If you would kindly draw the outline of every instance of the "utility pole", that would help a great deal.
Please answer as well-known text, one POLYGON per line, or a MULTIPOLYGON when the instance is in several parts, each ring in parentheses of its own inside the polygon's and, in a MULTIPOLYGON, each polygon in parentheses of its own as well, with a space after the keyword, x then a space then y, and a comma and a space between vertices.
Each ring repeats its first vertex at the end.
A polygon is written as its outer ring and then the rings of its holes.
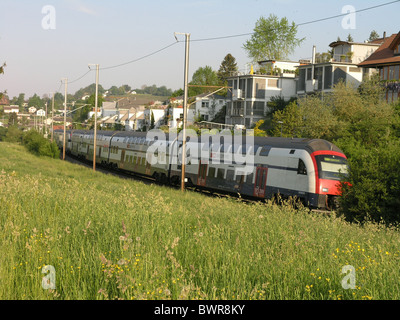
MULTIPOLYGON (((94 149, 93 154, 93 169, 95 172, 96 168, 96 163, 97 135, 97 123, 98 103, 98 95, 99 75, 99 64, 91 64, 96 66, 96 82, 95 101, 95 106, 94 125, 94 140, 93 145, 94 149)), ((89 67, 90 69, 90 65, 89 63, 89 67)))
POLYGON ((51 114, 52 112, 51 121, 51 142, 53 142, 53 137, 54 125, 53 120, 54 122, 54 98, 55 94, 53 91, 52 95, 53 93, 52 100, 52 109, 51 114))
POLYGON ((48 111, 48 102, 46 102, 45 105, 45 132, 46 138, 48 137, 47 132, 47 125, 48 113, 47 115, 48 111))
POLYGON ((185 191, 185 173, 186 151, 186 134, 187 114, 187 110, 188 88, 188 80, 189 58, 189 51, 190 33, 179 33, 175 32, 174 35, 176 39, 177 34, 185 34, 185 57, 184 80, 184 90, 183 113, 183 127, 182 134, 183 132, 182 145, 182 155, 181 176, 181 191, 185 191))
POLYGON ((63 143, 63 160, 65 160, 65 156, 66 140, 66 119, 67 97, 67 92, 68 80, 69 79, 65 78, 65 88, 64 105, 64 126, 63 143))

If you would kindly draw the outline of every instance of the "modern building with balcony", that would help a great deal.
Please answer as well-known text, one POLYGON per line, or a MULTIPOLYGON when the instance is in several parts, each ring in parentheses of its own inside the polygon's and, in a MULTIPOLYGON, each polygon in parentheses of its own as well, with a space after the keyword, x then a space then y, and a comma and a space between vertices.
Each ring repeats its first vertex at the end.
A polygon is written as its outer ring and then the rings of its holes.
POLYGON ((313 51, 312 60, 308 63, 304 63, 299 66, 297 89, 298 96, 320 92, 331 92, 334 85, 342 81, 355 87, 359 86, 365 76, 363 69, 357 65, 369 57, 379 48, 384 39, 378 39, 371 42, 358 43, 354 42, 340 41, 333 42, 329 45, 332 49, 333 54, 329 59, 321 60, 316 57, 316 50, 313 46, 313 51))
POLYGON ((251 74, 240 74, 227 78, 229 89, 226 102, 226 118, 225 123, 229 125, 241 125, 249 129, 258 121, 265 118, 268 108, 267 104, 271 98, 278 96, 288 100, 296 95, 296 68, 301 63, 284 61, 274 61, 270 60, 260 62, 261 70, 267 67, 267 74, 262 74, 257 71, 251 74))

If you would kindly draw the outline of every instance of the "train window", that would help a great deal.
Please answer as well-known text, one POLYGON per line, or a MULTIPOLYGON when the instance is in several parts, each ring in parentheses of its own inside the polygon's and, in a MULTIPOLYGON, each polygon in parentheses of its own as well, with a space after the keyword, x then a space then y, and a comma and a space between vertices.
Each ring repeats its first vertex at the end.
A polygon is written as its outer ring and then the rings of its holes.
POLYGON ((214 178, 215 176, 215 171, 216 171, 214 167, 209 167, 208 176, 214 178))
POLYGON ((252 150, 252 146, 243 145, 242 148, 242 155, 246 155, 246 154, 250 155, 252 150))
POLYGON ((226 180, 232 181, 233 179, 234 181, 234 170, 227 170, 226 180))
POLYGON ((244 181, 244 176, 241 172, 240 174, 237 174, 235 180, 238 184, 242 184, 244 181))
POLYGON ((260 147, 261 146, 255 145, 254 146, 251 150, 250 148, 251 151, 250 152, 251 155, 256 155, 258 150, 260 147))
POLYGON ((253 182, 253 173, 247 175, 247 180, 246 180, 248 184, 252 184, 253 182))
POLYGON ((217 178, 220 179, 224 179, 225 171, 225 169, 221 168, 220 167, 217 171, 217 178))
POLYGON ((298 168, 297 174, 298 173, 300 175, 307 175, 307 169, 304 162, 302 161, 304 160, 299 159, 298 168))
POLYGON ((262 147, 262 148, 260 152, 260 156, 268 156, 271 149, 271 147, 269 146, 266 146, 262 147))

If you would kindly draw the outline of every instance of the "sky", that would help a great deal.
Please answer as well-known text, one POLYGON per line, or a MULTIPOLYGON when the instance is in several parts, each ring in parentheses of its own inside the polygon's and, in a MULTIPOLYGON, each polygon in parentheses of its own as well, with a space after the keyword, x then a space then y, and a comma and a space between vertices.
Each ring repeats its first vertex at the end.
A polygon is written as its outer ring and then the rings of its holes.
POLYGON ((400 1, 395 3, 360 12, 355 14, 302 25, 304 23, 342 14, 346 6, 359 10, 388 3, 394 0, 338 0, 334 1, 318 0, 172 0, 166 1, 106 0, 0 0, 0 63, 7 63, 4 74, 0 76, 0 91, 6 90, 10 98, 25 92, 26 99, 36 93, 41 96, 55 92, 65 93, 62 79, 68 78, 68 93, 72 93, 95 82, 95 72, 89 70, 89 64, 100 64, 99 83, 106 89, 127 84, 133 88, 149 85, 165 86, 173 90, 183 88, 184 80, 185 35, 177 35, 179 42, 174 38, 174 32, 190 33, 189 64, 189 80, 199 67, 210 66, 217 71, 226 54, 230 53, 235 57, 240 70, 246 73, 250 68, 251 61, 242 46, 251 35, 242 35, 251 33, 258 19, 273 14, 299 24, 297 37, 306 39, 290 58, 294 61, 311 58, 313 44, 319 53, 330 50, 329 44, 339 37, 344 41, 350 33, 356 42, 364 42, 374 29, 381 35, 385 32, 389 35, 400 32, 398 16, 400 1), (195 40, 241 35, 211 40, 195 41, 195 40))

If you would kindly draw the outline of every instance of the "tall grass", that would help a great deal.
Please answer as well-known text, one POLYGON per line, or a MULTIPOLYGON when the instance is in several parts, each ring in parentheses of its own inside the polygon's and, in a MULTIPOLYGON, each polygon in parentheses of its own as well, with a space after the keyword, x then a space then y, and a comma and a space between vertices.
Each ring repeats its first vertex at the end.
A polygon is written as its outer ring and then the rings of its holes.
POLYGON ((0 142, 0 299, 400 299, 400 294, 395 279, 400 278, 398 245, 400 237, 396 230, 383 228, 376 224, 352 225, 336 217, 310 213, 306 210, 295 210, 288 206, 276 206, 270 203, 245 204, 233 199, 218 199, 187 191, 183 194, 178 190, 122 179, 58 160, 39 158, 28 153, 20 146, 0 142), (56 290, 44 289, 42 285, 42 268, 47 265, 54 266, 56 273, 56 290), (356 271, 356 289, 343 289, 341 282, 345 275, 340 272, 345 265, 353 265, 356 271))

